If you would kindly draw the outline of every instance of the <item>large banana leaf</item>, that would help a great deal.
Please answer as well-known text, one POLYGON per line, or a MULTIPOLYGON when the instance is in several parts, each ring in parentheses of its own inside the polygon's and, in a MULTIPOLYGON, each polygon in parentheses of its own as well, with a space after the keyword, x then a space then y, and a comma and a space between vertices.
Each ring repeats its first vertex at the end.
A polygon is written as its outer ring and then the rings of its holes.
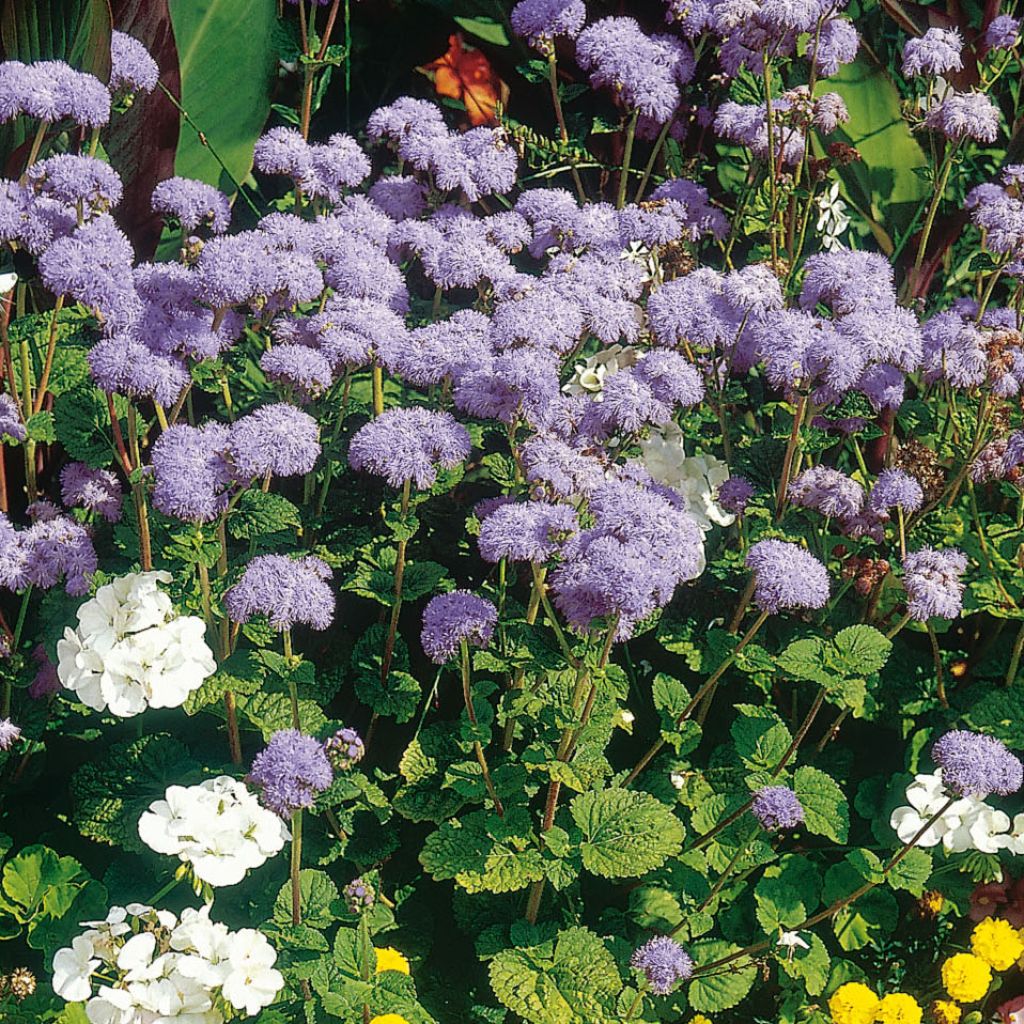
POLYGON ((277 57, 273 31, 276 15, 275 0, 170 0, 169 5, 179 57, 183 106, 210 145, 205 146, 192 126, 183 125, 175 163, 176 174, 204 179, 231 194, 250 171, 254 144, 268 116, 277 57))

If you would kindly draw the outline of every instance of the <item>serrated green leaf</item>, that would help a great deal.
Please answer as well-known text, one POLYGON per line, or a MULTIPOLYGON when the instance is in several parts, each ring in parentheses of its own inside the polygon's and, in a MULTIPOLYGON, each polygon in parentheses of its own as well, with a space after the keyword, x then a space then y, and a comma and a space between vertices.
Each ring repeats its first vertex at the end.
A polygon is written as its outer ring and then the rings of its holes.
MULTIPOLYGON (((323 929, 328 927, 339 915, 342 910, 338 888, 325 872, 313 869, 302 869, 299 878, 301 921, 309 927, 323 929)), ((274 904, 273 919, 278 925, 292 925, 292 894, 291 885, 288 881, 280 888, 274 904)))
MULTIPOLYGON (((741 960, 718 972, 699 974, 690 981, 687 990, 687 997, 693 1009, 706 1014, 715 1014, 736 1006, 747 996, 757 976, 757 968, 751 965, 743 966, 741 960)), ((724 958, 737 951, 739 947, 720 940, 708 940, 694 943, 690 950, 698 965, 704 965, 724 958)))
POLYGON ((227 520, 227 529, 232 538, 250 540, 257 539, 277 532, 294 530, 301 525, 301 514, 298 508, 282 496, 270 492, 264 493, 260 488, 251 488, 244 492, 227 520))
POLYGON ((892 868, 886 877, 890 886, 895 889, 906 890, 916 897, 920 897, 924 891, 931 877, 932 869, 932 857, 928 852, 919 848, 912 848, 897 865, 892 868))
POLYGON ((669 808, 649 794, 620 789, 587 792, 573 799, 569 810, 582 835, 580 848, 584 866, 593 873, 605 877, 635 877, 657 868, 680 850, 685 832, 682 825, 669 808))
POLYGON ((839 787, 831 777, 818 769, 808 766, 801 766, 794 774, 794 790, 804 810, 806 828, 813 833, 826 836, 836 842, 842 843, 846 841, 849 828, 849 811, 846 799, 839 787))

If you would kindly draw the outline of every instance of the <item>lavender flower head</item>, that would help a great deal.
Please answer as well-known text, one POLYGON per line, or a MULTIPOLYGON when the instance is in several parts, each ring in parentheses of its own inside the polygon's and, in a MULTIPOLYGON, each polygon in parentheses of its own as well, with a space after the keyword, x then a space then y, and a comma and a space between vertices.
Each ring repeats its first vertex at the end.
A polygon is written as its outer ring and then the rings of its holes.
POLYGON ((21 735, 21 729, 8 718, 0 719, 0 751, 9 751, 21 735))
POLYGON ((920 509, 924 500, 923 491, 918 481, 901 469, 887 469, 882 471, 872 488, 868 500, 869 507, 877 514, 884 514, 894 508, 901 509, 904 514, 912 514, 920 509))
POLYGON ((551 52, 556 37, 576 38, 586 22, 586 8, 583 0, 520 0, 511 11, 510 19, 512 27, 516 34, 527 39, 530 44, 545 54, 551 52))
POLYGON ((966 554, 955 548, 942 550, 926 547, 907 555, 904 564, 903 584, 907 595, 907 610, 914 619, 922 622, 934 617, 952 619, 960 615, 962 608, 962 597, 964 586, 960 579, 968 564, 966 554))
POLYGON ((344 887, 343 894, 348 911, 352 914, 358 915, 372 907, 375 901, 375 895, 373 889, 369 887, 362 878, 356 878, 344 887))
POLYGON ((445 664, 459 651, 463 639, 472 646, 486 647, 490 642, 497 620, 497 609, 490 601, 464 590, 457 590, 450 593, 434 596, 424 609, 421 640, 424 651, 435 664, 445 664))
POLYGON ((149 93, 156 87, 159 77, 159 69, 156 62, 143 44, 131 36, 116 30, 111 33, 111 68, 108 87, 112 93, 149 93))
POLYGON ((305 412, 285 403, 278 403, 263 406, 237 420, 230 428, 230 453, 236 476, 245 481, 267 476, 292 476, 305 474, 312 470, 321 452, 318 422, 305 412))
POLYGON ((333 374, 330 362, 321 352, 303 345, 286 344, 276 346, 262 355, 259 365, 269 380, 294 388, 303 399, 317 398, 332 386, 333 374))
POLYGON ((754 486, 745 478, 738 476, 734 476, 727 479, 719 486, 716 499, 719 505, 727 511, 737 515, 743 514, 755 491, 754 486))
POLYGON ((578 522, 575 510, 570 505, 538 502, 515 502, 499 505, 482 520, 478 543, 482 558, 495 564, 505 557, 515 561, 528 561, 540 564, 545 562, 555 554, 567 538, 578 530, 578 522))
POLYGON ((857 482, 839 471, 823 465, 818 465, 806 470, 791 481, 786 497, 793 505, 813 509, 825 516, 843 521, 856 516, 861 512, 865 498, 863 489, 857 482))
POLYGON ((1018 792, 1024 780, 1024 767, 1019 759, 999 740, 994 737, 965 730, 953 730, 940 737, 932 747, 932 756, 935 763, 941 767, 943 785, 958 796, 983 799, 992 793, 1004 796, 1018 792))
POLYGON ((269 554, 255 557, 248 564, 239 581, 225 593, 224 606, 233 622, 245 623, 258 614, 266 615, 272 627, 281 632, 291 629, 295 623, 302 623, 318 630, 328 629, 334 617, 335 599, 329 584, 333 574, 331 568, 319 558, 309 555, 293 559, 285 555, 269 554))
POLYGON ((1013 46, 1020 34, 1021 24, 1020 20, 1010 15, 1005 14, 996 16, 990 23, 983 34, 983 41, 987 47, 995 49, 1006 49, 1013 46))
POLYGON ((21 114, 37 120, 54 123, 67 118, 84 127, 99 128, 109 121, 111 108, 110 95, 106 86, 91 74, 77 71, 65 62, 49 60, 26 65, 18 61, 6 61, 0 65, 0 121, 9 121, 21 114))
POLYGON ((939 104, 931 109, 926 118, 927 126, 942 133, 951 140, 956 141, 968 138, 987 143, 993 143, 998 136, 1000 120, 999 110, 985 94, 973 91, 964 93, 951 93, 939 104))
POLYGON ((355 729, 348 727, 343 727, 337 731, 325 741, 325 750, 333 769, 337 772, 346 771, 350 769, 361 760, 365 753, 365 744, 355 729))
POLYGON ((399 488, 411 480, 420 489, 428 489, 436 482, 438 468, 452 469, 466 459, 472 449, 469 432, 447 412, 436 412, 418 408, 389 410, 361 427, 351 440, 348 454, 350 466, 385 478, 391 486, 399 488))
POLYGON ((766 831, 776 831, 795 828, 804 821, 804 811, 798 798, 791 788, 783 785, 763 787, 755 794, 751 806, 752 813, 766 831))
POLYGON ((753 600, 762 611, 775 614, 784 609, 817 609, 823 607, 828 599, 829 585, 827 570, 820 561, 798 544, 768 538, 751 546, 744 563, 755 572, 756 580, 753 600))
POLYGON ((162 513, 187 522, 200 523, 213 521, 226 509, 229 498, 228 490, 233 481, 231 468, 225 457, 230 435, 228 426, 218 423, 210 423, 198 428, 185 424, 177 424, 164 431, 154 444, 151 455, 151 465, 155 481, 153 504, 162 513))
POLYGON ((313 807, 317 795, 329 787, 333 779, 333 773, 323 746, 319 741, 294 729, 275 731, 266 748, 254 759, 247 779, 261 789, 264 804, 283 818, 290 818, 294 812, 313 807))
POLYGON ((101 516, 109 522, 118 522, 122 515, 122 505, 123 491, 117 478, 110 470, 93 468, 84 463, 77 462, 66 465, 61 472, 61 500, 69 507, 81 507, 101 516))
POLYGON ((106 212, 121 201, 123 190, 121 179, 111 166, 93 157, 68 154, 57 154, 36 163, 27 172, 28 182, 37 194, 53 199, 71 208, 81 202, 86 212, 97 213, 106 212))
POLYGON ((231 216, 230 201, 226 195, 207 183, 194 179, 176 176, 160 182, 153 191, 151 201, 153 210, 176 218, 185 231, 193 232, 207 225, 214 233, 220 234, 228 229, 231 216))
POLYGON ((630 963, 633 968, 643 973, 652 992, 657 995, 669 995, 679 983, 690 978, 694 970, 694 963, 691 957, 681 945, 667 936, 656 936, 634 951, 630 963))
POLYGON ((2 392, 0 396, 0 437, 7 437, 16 441, 25 441, 27 433, 21 419, 21 412, 13 397, 8 392, 2 392))
POLYGON ((959 71, 963 67, 961 55, 963 47, 963 38, 956 29, 946 30, 939 28, 929 28, 922 37, 909 40, 904 46, 902 68, 903 74, 909 76, 939 76, 951 71, 959 71))

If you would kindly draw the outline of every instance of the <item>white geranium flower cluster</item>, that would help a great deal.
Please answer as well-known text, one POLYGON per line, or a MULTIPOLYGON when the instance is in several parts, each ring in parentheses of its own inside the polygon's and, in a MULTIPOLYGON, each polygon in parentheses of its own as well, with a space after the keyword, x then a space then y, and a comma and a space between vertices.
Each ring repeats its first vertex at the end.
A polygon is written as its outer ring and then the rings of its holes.
POLYGON ((58 676, 63 686, 74 691, 82 702, 96 711, 108 710, 119 717, 133 717, 149 707, 177 707, 217 669, 213 655, 204 638, 205 626, 201 618, 177 615, 168 596, 158 587, 172 578, 167 572, 131 573, 99 588, 94 598, 84 603, 78 611, 78 629, 66 629, 64 637, 58 644, 58 676))
MULTIPOLYGON (((942 844, 947 851, 957 853, 972 850, 990 854, 1006 849, 1017 855, 1024 855, 1024 814, 1019 814, 1011 821, 1007 814, 975 797, 957 798, 925 831, 916 845, 922 847, 933 847, 942 844)), ((933 774, 918 774, 905 791, 909 806, 902 806, 892 812, 890 823, 903 843, 909 843, 933 816, 941 810, 951 796, 942 784, 942 770, 938 769, 933 774)))
POLYGON ((55 954, 53 962, 53 990, 68 1003, 84 1003, 90 1024, 140 1024, 179 1020, 184 1024, 219 1024, 239 1016, 252 1016, 273 1002, 285 981, 274 967, 277 953, 263 934, 251 928, 232 932, 223 924, 209 920, 209 907, 184 910, 180 920, 173 914, 136 903, 111 908, 105 921, 84 923, 89 929, 55 954))
POLYGON ((634 347, 615 344, 603 348, 597 353, 575 364, 573 377, 563 386, 562 391, 570 395, 588 394, 594 396, 594 400, 600 402, 605 379, 622 369, 636 365, 641 353, 634 347))
POLYGON ((279 816, 264 808, 241 781, 224 775, 191 787, 172 786, 167 789, 163 800, 155 801, 139 820, 138 831, 142 840, 156 852, 177 857, 190 864, 195 877, 215 887, 234 885, 241 881, 248 870, 258 867, 281 850, 290 837, 287 827, 279 816))
POLYGON ((648 439, 641 442, 642 456, 645 467, 654 479, 678 492, 683 498, 690 513, 704 532, 710 531, 712 525, 727 526, 735 522, 735 515, 722 508, 715 499, 719 487, 730 477, 727 464, 711 455, 699 456, 686 456, 682 430, 673 423, 663 428, 652 430, 648 439))

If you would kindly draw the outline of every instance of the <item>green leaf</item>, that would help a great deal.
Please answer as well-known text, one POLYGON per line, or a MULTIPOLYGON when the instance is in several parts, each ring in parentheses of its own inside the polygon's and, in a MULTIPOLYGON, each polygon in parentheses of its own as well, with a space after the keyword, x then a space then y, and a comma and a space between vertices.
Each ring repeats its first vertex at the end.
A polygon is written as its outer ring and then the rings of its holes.
MULTIPOLYGON (((285 693, 257 691, 251 694, 236 693, 236 705, 239 715, 250 722, 262 735, 264 740, 269 740, 274 732, 293 727, 293 714, 289 695, 285 693)), ((308 734, 316 735, 322 731, 328 722, 318 702, 301 698, 298 702, 300 729, 308 734)))
POLYGON ((457 16, 452 19, 463 29, 487 42, 501 46, 509 46, 509 40, 502 23, 488 17, 480 16, 473 18, 457 16))
POLYGON ((416 601, 428 595, 435 593, 440 587, 441 582, 446 579, 447 569, 438 563, 430 561, 420 561, 406 565, 403 581, 403 600, 409 602, 416 601))
POLYGON ((259 538, 276 532, 293 530, 301 526, 301 514, 298 508, 282 496, 272 493, 265 493, 258 488, 251 488, 243 493, 227 522, 227 530, 233 538, 249 540, 259 538))
POLYGON ((839 787, 831 777, 818 769, 808 766, 802 766, 795 771, 793 788, 804 810, 806 828, 813 833, 825 836, 839 843, 846 843, 849 826, 849 811, 846 799, 839 787))
POLYGON ((128 850, 141 850, 143 846, 137 832, 137 824, 140 816, 154 800, 163 798, 167 785, 185 783, 197 764, 185 746, 168 734, 150 734, 128 743, 114 744, 103 759, 85 763, 72 776, 70 789, 74 808, 73 820, 82 834, 103 843, 121 846, 128 850))
POLYGON ((788 728, 775 716, 763 715, 759 709, 748 709, 744 706, 739 706, 741 716, 735 720, 731 728, 731 734, 735 744, 736 753, 751 771, 771 771, 780 762, 791 745, 792 736, 788 728))
MULTIPOLYGON (((342 911, 339 892, 336 885, 325 872, 313 869, 301 869, 299 877, 301 920, 308 927, 323 929, 329 927, 342 911)), ((274 922, 280 925, 290 925, 292 921, 292 898, 291 885, 288 881, 281 888, 274 903, 273 916, 274 922)))
POLYGON ((684 835, 683 826, 668 807, 649 794, 620 789, 587 792, 573 799, 569 810, 582 835, 580 848, 584 866, 593 873, 605 877, 636 877, 659 867, 680 851, 684 835))
POLYGON ((808 995, 817 996, 823 992, 828 981, 831 969, 831 959, 823 940, 816 934, 807 931, 799 936, 809 943, 809 949, 796 948, 791 958, 788 951, 777 951, 783 970, 791 977, 803 980, 808 995))
POLYGON ((57 440, 53 412, 43 410, 30 416, 25 425, 28 440, 45 443, 51 443, 57 440))
MULTIPOLYGON (((66 392, 55 399, 53 413, 57 438, 68 453, 75 460, 82 461, 95 468, 101 468, 109 465, 114 457, 115 451, 106 398, 97 388, 90 386, 81 386, 66 392)), ((120 418, 127 412, 125 399, 115 396, 115 408, 120 418)))
POLYGON ((1019 726, 1024 717, 1024 684, 1016 683, 1008 688, 992 688, 983 693, 980 698, 972 701, 963 713, 965 721, 971 728, 988 733, 1001 740, 1013 749, 1024 749, 1024 736, 1019 726))
POLYGON ((887 876, 888 883, 892 888, 909 891, 914 897, 920 897, 928 884, 932 871, 932 857, 928 852, 919 848, 912 848, 903 858, 900 862, 891 869, 887 876))
POLYGON ((82 865, 72 857, 62 857, 49 848, 41 845, 33 845, 21 851, 4 865, 1 884, 6 901, 15 905, 19 918, 24 924, 39 909, 52 889, 77 878, 83 873, 82 865))
POLYGON ((862 53, 851 63, 844 66, 823 85, 843 97, 850 114, 850 120, 830 136, 831 140, 845 141, 857 149, 863 159, 836 168, 850 201, 869 219, 877 241, 885 252, 891 252, 894 231, 907 226, 918 203, 931 192, 931 185, 916 172, 928 165, 925 153, 913 136, 901 110, 899 93, 886 72, 871 56, 862 53))
POLYGON ((839 631, 832 641, 847 676, 867 676, 880 671, 885 666, 892 651, 892 643, 884 634, 874 627, 861 624, 847 627, 839 631))
POLYGON ((787 930, 801 923, 817 907, 821 885, 820 875, 816 867, 806 858, 795 855, 787 855, 777 864, 767 866, 754 891, 758 920, 765 931, 770 933, 780 929, 787 930))
MULTIPOLYGON (((851 904, 838 912, 833 919, 833 927, 839 945, 845 950, 850 951, 863 948, 872 942, 889 935, 895 927, 899 917, 898 907, 892 894, 884 888, 874 888, 864 894, 851 904)), ((829 905, 849 896, 864 885, 864 878, 860 870, 847 859, 833 866, 826 872, 822 899, 829 905)))
POLYGON ((519 1017, 534 1024, 610 1024, 620 1021, 616 1005, 623 985, 614 958, 600 938, 586 928, 576 927, 560 932, 552 953, 544 957, 536 950, 507 949, 497 954, 491 962, 489 970, 491 986, 500 1002, 519 1017))
POLYGON ((170 0, 169 4, 178 52, 181 78, 181 103, 210 144, 206 146, 191 127, 183 127, 175 160, 175 174, 211 182, 230 195, 236 188, 211 151, 215 151, 235 182, 241 182, 250 172, 254 144, 267 120, 270 104, 270 90, 276 79, 275 0, 248 0, 243 5, 234 0, 170 0))
MULTIPOLYGON (((721 971, 698 975, 689 982, 687 994, 691 1007, 698 1012, 713 1014, 732 1008, 741 1002, 749 992, 757 976, 757 968, 751 965, 741 967, 743 960, 737 960, 721 971)), ((704 965, 724 958, 739 951, 739 947, 720 940, 708 940, 692 944, 691 952, 698 965, 704 965)))
POLYGON ((249 695, 256 693, 263 686, 264 674, 263 669, 252 652, 235 651, 226 661, 222 662, 217 671, 205 681, 200 688, 190 693, 183 706, 187 714, 192 715, 222 699, 225 693, 249 695))

